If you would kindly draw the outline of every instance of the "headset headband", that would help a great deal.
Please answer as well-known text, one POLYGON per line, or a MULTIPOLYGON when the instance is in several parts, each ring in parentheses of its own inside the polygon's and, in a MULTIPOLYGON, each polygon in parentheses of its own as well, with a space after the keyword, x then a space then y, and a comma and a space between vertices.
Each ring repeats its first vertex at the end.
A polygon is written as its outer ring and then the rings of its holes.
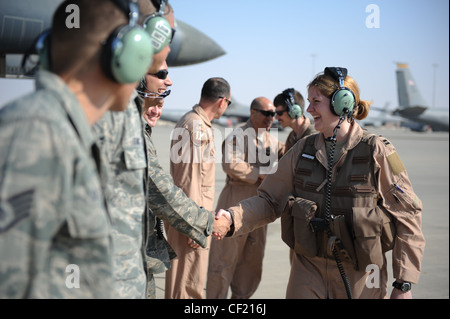
POLYGON ((159 14, 160 12, 161 16, 164 16, 165 12, 165 9, 168 2, 168 0, 161 0, 160 5, 159 14))
POLYGON ((130 26, 134 26, 137 24, 139 17, 139 5, 137 1, 138 0, 112 0, 113 3, 127 16, 129 23, 130 26))
POLYGON ((332 94, 331 99, 330 108, 333 114, 340 116, 346 116, 350 118, 352 117, 353 111, 356 103, 356 99, 354 94, 349 88, 345 87, 345 79, 347 76, 347 69, 340 67, 325 67, 324 74, 329 76, 333 78, 334 80, 339 82, 339 88, 332 94))
POLYGON ((285 95, 287 97, 286 102, 288 107, 291 106, 293 106, 295 104, 294 95, 294 89, 292 88, 290 88, 283 91, 283 95, 285 95))
POLYGON ((151 1, 153 5, 160 13, 164 13, 165 9, 165 5, 166 7, 168 3, 168 0, 151 0, 151 1))
POLYGON ((129 2, 129 25, 132 27, 136 26, 138 22, 139 16, 139 6, 137 2, 134 1, 136 0, 132 0, 130 1, 129 2))
POLYGON ((344 87, 344 81, 347 76, 347 72, 348 73, 346 68, 334 67, 326 67, 324 72, 325 74, 330 76, 337 81, 338 81, 341 88, 344 87))

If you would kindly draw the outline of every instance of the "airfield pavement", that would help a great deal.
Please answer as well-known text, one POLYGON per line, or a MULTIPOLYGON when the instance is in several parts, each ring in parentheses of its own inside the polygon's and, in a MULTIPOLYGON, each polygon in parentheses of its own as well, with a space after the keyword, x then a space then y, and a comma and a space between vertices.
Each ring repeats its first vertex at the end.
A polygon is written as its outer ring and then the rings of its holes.
MULTIPOLYGON (((413 286, 413 298, 420 299, 449 299, 449 132, 413 132, 405 128, 369 128, 372 132, 382 135, 391 141, 396 148, 406 168, 416 193, 422 201, 424 206, 422 225, 426 241, 425 253, 422 265, 422 271, 419 283, 413 286)), ((289 248, 281 241, 280 230, 280 224, 279 219, 268 226, 267 242, 265 252, 262 280, 252 299, 284 299, 290 270, 289 261, 289 248)), ((157 148, 159 160, 164 169, 169 173, 169 156, 170 134, 175 124, 168 122, 161 121, 153 130, 153 140, 157 148)), ((216 167, 216 201, 225 183, 225 175, 219 162, 216 167)), ((157 300, 164 298, 164 274, 157 274, 156 279, 157 300)), ((278 132, 278 137, 283 143, 291 129, 278 132)), ((218 126, 214 126, 220 133, 215 135, 225 134, 225 128, 218 126)), ((389 286, 392 281, 392 267, 389 267, 389 286)))

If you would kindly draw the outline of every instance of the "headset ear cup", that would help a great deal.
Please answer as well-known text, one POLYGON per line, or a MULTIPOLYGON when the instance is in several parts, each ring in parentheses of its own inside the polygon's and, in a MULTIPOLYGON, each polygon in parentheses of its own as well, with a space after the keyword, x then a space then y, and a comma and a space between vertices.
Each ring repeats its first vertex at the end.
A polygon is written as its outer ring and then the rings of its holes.
POLYGON ((103 49, 102 56, 102 64, 105 74, 113 80, 119 83, 132 83, 137 81, 144 76, 151 65, 154 52, 149 35, 141 28, 127 26, 118 27, 108 38, 103 49))
POLYGON ((353 110, 356 102, 355 97, 353 93, 350 89, 344 87, 336 91, 333 95, 331 99, 331 109, 332 113, 338 116, 340 116, 344 114, 345 109, 347 109, 350 114, 353 110))
POLYGON ((301 107, 297 104, 293 104, 293 105, 289 107, 289 110, 288 115, 293 119, 297 119, 301 117, 302 115, 302 111, 301 107))
POLYGON ((118 34, 122 27, 118 27, 110 34, 106 41, 105 40, 102 46, 101 57, 101 66, 104 73, 108 78, 114 81, 116 81, 112 73, 111 61, 112 59, 112 49, 113 51, 112 43, 116 38, 118 34))
POLYGON ((144 27, 147 32, 150 36, 151 40, 154 50, 155 54, 160 52, 170 43, 172 36, 172 29, 169 22, 163 17, 159 15, 155 15, 148 18, 146 22, 144 23, 144 27))

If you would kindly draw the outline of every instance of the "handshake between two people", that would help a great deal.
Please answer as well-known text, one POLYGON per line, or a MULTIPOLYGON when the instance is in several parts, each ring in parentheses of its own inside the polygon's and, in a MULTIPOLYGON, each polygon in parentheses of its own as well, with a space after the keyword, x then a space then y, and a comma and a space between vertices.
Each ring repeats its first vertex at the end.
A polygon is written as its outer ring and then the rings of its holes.
POLYGON ((216 239, 216 240, 220 240, 224 238, 230 230, 232 225, 233 225, 233 220, 230 212, 223 209, 220 209, 216 214, 212 233, 212 237, 216 239))

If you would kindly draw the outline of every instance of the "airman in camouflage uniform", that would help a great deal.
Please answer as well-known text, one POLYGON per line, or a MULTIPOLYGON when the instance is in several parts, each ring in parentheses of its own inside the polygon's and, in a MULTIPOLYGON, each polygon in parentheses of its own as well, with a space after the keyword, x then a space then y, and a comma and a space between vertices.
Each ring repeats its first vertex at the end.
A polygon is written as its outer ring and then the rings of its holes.
POLYGON ((37 76, 37 91, 10 104, 1 110, 0 139, 0 230, 0 297, 17 298, 106 298, 112 297, 113 279, 111 221, 107 208, 107 189, 101 182, 108 179, 98 173, 105 173, 99 149, 95 142, 91 127, 107 110, 123 111, 129 100, 136 84, 119 82, 100 62, 100 58, 105 52, 104 42, 118 26, 128 22, 128 12, 123 12, 122 3, 108 0, 78 0, 81 28, 67 29, 67 3, 63 1, 54 13, 49 41, 37 41, 48 44, 40 50, 40 63, 54 73, 43 71, 37 76))
POLYGON ((41 71, 36 80, 36 91, 7 105, 0 110, 0 217, 0 298, 108 298, 112 289, 112 273, 110 223, 103 195, 101 183, 94 158, 98 159, 90 126, 77 98, 59 77, 49 72, 41 71))
POLYGON ((161 273, 170 268, 170 261, 177 256, 162 234, 162 224, 159 220, 165 220, 176 230, 192 239, 204 248, 207 248, 208 237, 211 233, 214 222, 214 215, 209 211, 199 206, 180 189, 174 184, 171 176, 163 170, 158 160, 156 151, 151 137, 152 129, 149 125, 145 124, 145 138, 147 150, 148 164, 148 182, 147 189, 148 218, 147 225, 148 233, 146 247, 146 260, 149 279, 148 294, 148 298, 155 298, 155 287, 153 274, 161 273))
POLYGON ((143 239, 142 227, 145 210, 144 174, 147 163, 139 113, 134 102, 135 94, 124 112, 107 112, 94 126, 94 130, 97 136, 99 148, 109 164, 103 170, 110 170, 110 179, 104 182, 108 188, 107 199, 110 206, 113 228, 112 234, 114 247, 114 298, 145 298, 146 277, 143 265, 142 245, 143 239))
MULTIPOLYGON (((146 155, 146 146, 143 133, 143 122, 141 122, 142 100, 134 94, 125 112, 121 113, 107 113, 95 126, 98 143, 109 163, 103 168, 110 172, 110 179, 106 181, 109 192, 107 199, 111 206, 114 248, 114 298, 156 298, 153 274, 165 271, 174 255, 170 254, 170 249, 160 233, 157 233, 157 221, 153 212, 147 208, 145 197, 147 191, 145 185, 149 184, 148 194, 152 199, 147 201, 159 216, 175 224, 177 228, 200 243, 206 242, 206 237, 211 234, 214 218, 202 219, 203 210, 181 198, 180 192, 172 190, 168 181, 163 178, 165 174, 159 164, 153 146, 146 155), (164 206, 163 202, 173 204, 175 208, 164 206), (161 193, 159 189, 168 189, 169 193, 161 193), (160 177, 152 181, 155 176, 160 177)), ((154 56, 154 61, 148 73, 158 72, 159 62, 164 62, 169 51, 168 47, 154 56)), ((139 1, 143 15, 150 14, 155 8, 149 2, 139 1)), ((173 10, 166 4, 171 9, 165 12, 165 16, 172 25, 173 21, 173 10)))
POLYGON ((115 284, 113 298, 156 298, 153 274, 164 272, 170 267, 170 260, 176 256, 160 231, 158 219, 165 219, 179 231, 193 239, 206 248, 207 237, 211 234, 215 217, 208 211, 199 207, 178 188, 174 185, 171 176, 164 172, 158 161, 155 147, 151 139, 151 129, 139 115, 141 99, 134 95, 127 109, 123 112, 109 112, 97 122, 94 127, 100 148, 110 164, 103 169, 111 171, 111 178, 104 183, 108 185, 107 198, 110 208, 113 224, 114 260, 114 276, 115 284), (144 198, 147 191, 147 200, 144 198), (143 133, 145 127, 145 139, 143 133))

